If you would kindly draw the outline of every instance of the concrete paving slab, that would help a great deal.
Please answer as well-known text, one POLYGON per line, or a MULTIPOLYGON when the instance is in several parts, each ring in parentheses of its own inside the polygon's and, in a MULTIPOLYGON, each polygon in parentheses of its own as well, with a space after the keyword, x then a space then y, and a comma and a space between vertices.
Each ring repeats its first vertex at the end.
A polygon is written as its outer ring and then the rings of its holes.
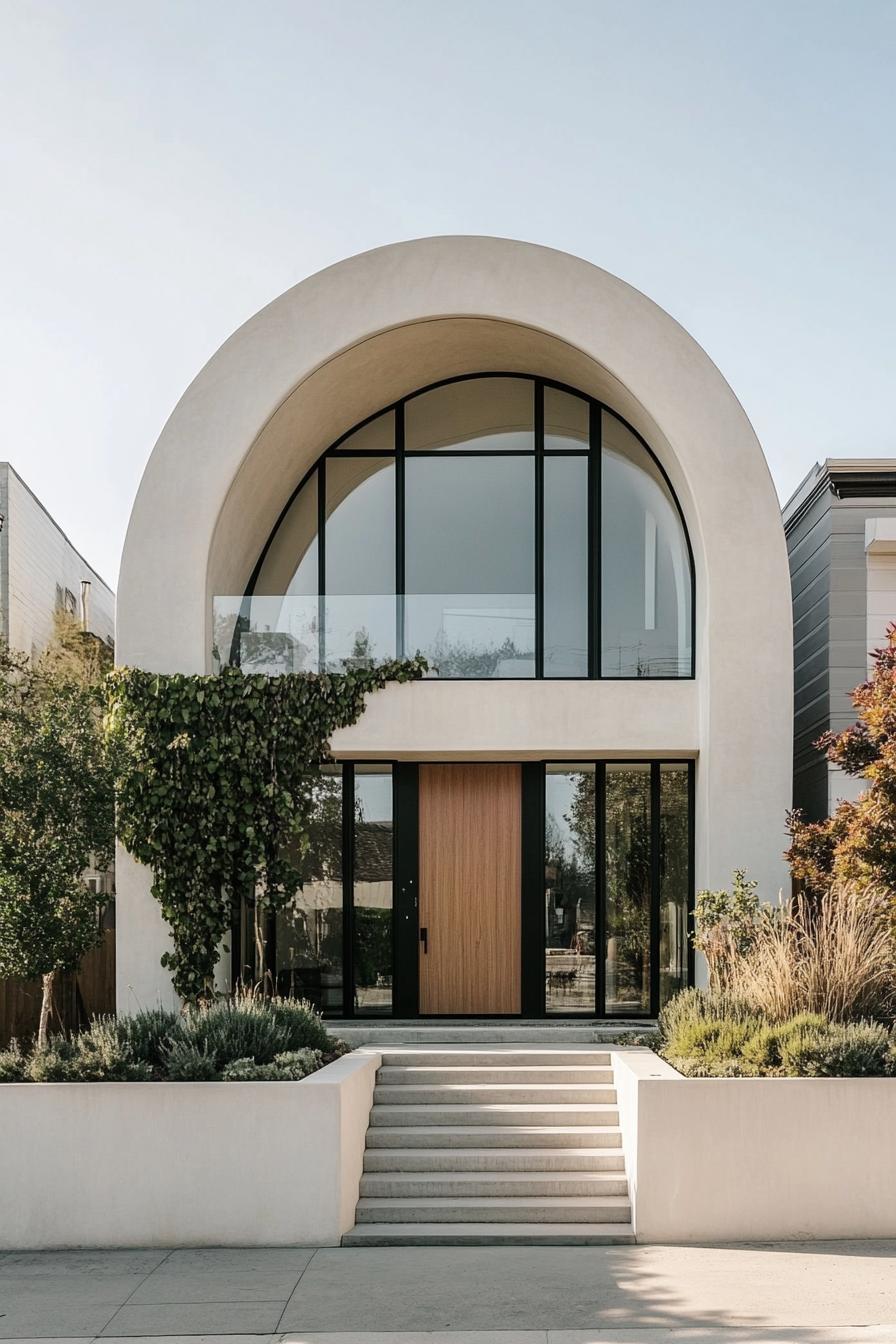
POLYGON ((607 1330, 575 1331, 547 1331, 546 1344, 893 1344, 896 1339, 896 1327, 868 1326, 843 1329, 828 1329, 824 1327, 792 1330, 772 1330, 737 1327, 730 1329, 701 1328, 632 1330, 611 1328, 607 1330))
POLYGON ((114 1313, 115 1308, 110 1306, 74 1307, 57 1302, 51 1305, 38 1303, 6 1311, 0 1302, 0 1339, 44 1339, 96 1338, 114 1313))
POLYGON ((538 1248, 397 1248, 321 1249, 310 1263, 283 1313, 281 1331, 330 1332, 468 1330, 708 1329, 842 1328, 896 1323, 896 1246, 891 1242, 710 1247, 639 1246, 538 1248))
MULTIPOLYGON (((188 1335, 140 1336, 103 1336, 101 1344, 277 1344, 280 1336, 267 1334, 193 1334, 188 1335)), ((58 1341, 52 1341, 51 1344, 63 1344, 58 1341)), ((41 1344, 49 1344, 46 1340, 41 1344)))
POLYGON ((205 1334, 209 1335, 272 1334, 276 1331, 283 1309, 283 1302, 231 1302, 220 1300, 215 1302, 132 1305, 128 1303, 122 1306, 100 1334, 103 1338, 116 1337, 190 1335, 205 1334))
POLYGON ((130 1305, 175 1303, 280 1301, 284 1307, 301 1275, 314 1254, 314 1249, 240 1252, 236 1250, 177 1250, 158 1268, 145 1278, 130 1298, 130 1305))
POLYGON ((292 1333, 279 1336, 279 1344, 547 1344, 547 1336, 545 1331, 515 1331, 484 1330, 480 1331, 440 1331, 336 1333, 330 1332, 292 1333))
POLYGON ((103 1277, 121 1275, 146 1275, 168 1258, 171 1251, 163 1249, 34 1251, 11 1251, 0 1256, 0 1279, 8 1277, 41 1276, 94 1275, 103 1277))
POLYGON ((210 1248, 178 1248, 167 1253, 164 1268, 205 1272, 264 1269, 285 1272, 294 1271, 297 1278, 315 1252, 315 1247, 278 1247, 264 1248, 214 1247, 210 1248))

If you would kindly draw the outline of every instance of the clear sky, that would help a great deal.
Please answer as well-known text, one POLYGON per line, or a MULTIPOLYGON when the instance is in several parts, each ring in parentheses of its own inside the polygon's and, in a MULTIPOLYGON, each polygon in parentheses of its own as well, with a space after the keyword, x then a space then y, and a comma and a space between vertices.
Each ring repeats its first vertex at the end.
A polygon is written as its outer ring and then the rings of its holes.
POLYGON ((9 458, 99 572, 114 583, 129 509, 152 444, 184 388, 227 335, 262 305, 305 276, 347 255, 398 239, 441 233, 481 233, 523 238, 574 252, 625 278, 670 311, 705 347, 739 395, 764 445, 782 500, 816 460, 828 455, 896 455, 893 402, 896 356, 896 0, 244 0, 0 0, 0 458, 9 458))

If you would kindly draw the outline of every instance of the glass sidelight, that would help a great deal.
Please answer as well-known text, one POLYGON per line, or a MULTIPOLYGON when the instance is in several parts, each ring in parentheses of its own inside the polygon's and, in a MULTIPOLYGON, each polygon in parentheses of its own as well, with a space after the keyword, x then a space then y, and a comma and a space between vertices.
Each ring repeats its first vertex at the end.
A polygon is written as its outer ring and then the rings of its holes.
POLYGON ((353 854, 353 937, 354 1011, 359 1014, 388 1014, 392 1011, 393 909, 393 795, 391 770, 388 766, 359 764, 354 767, 353 854))
POLYGON ((547 765, 545 779, 545 1007, 547 1013, 594 1012, 596 987, 595 794, 596 766, 588 764, 583 766, 547 765))
POLYGON ((603 874, 605 898, 605 1012, 611 1016, 626 1016, 649 1013, 651 993, 651 928, 653 851, 651 817, 651 766, 647 764, 607 764, 605 777, 603 874))
POLYGON ((273 978, 277 994, 309 999, 321 1012, 338 1012, 342 1007, 343 984, 343 928, 342 769, 338 766, 323 767, 313 787, 314 808, 311 820, 308 849, 302 861, 302 883, 292 901, 276 914, 273 929, 268 931, 265 959, 274 969, 273 978))
POLYGON ((620 762, 564 763, 547 763, 544 781, 544 981, 546 1014, 587 1012, 622 1018, 652 1015, 675 993, 689 983, 691 968, 689 941, 692 886, 693 765, 687 762, 620 762))

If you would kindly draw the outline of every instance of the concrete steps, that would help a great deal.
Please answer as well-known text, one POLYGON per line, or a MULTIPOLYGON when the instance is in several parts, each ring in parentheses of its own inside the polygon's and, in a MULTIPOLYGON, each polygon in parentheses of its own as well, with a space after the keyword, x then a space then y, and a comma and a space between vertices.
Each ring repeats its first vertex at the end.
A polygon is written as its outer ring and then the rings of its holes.
POLYGON ((553 1045, 563 1043, 593 1044, 637 1037, 656 1028, 655 1021, 646 1020, 642 1022, 601 1020, 592 1021, 503 1019, 480 1020, 440 1018, 428 1021, 392 1019, 388 1021, 345 1019, 329 1020, 327 1026, 334 1034, 353 1046, 368 1044, 384 1049, 394 1045, 431 1045, 437 1043, 478 1046, 496 1043, 553 1045))
POLYGON ((460 1084, 451 1080, 440 1083, 375 1086, 374 1103, 378 1105, 459 1105, 508 1104, 520 1105, 595 1104, 614 1105, 616 1101, 615 1090, 610 1086, 584 1083, 570 1084, 562 1082, 527 1083, 511 1082, 489 1082, 460 1084))
POLYGON ((601 1245, 634 1243, 632 1229, 616 1223, 579 1225, 560 1223, 455 1223, 437 1223, 418 1223, 358 1224, 341 1239, 344 1246, 470 1246, 601 1245))
POLYGON ((367 1173, 399 1172, 411 1175, 430 1172, 464 1173, 487 1172, 621 1172, 625 1171, 624 1158, 620 1148, 581 1147, 520 1147, 443 1148, 366 1148, 364 1168, 367 1173))
POLYGON ((366 1172, 361 1180, 360 1191, 362 1198, 439 1200, 472 1197, 493 1199, 526 1197, 549 1198, 582 1196, 586 1191, 596 1197, 628 1195, 626 1172, 614 1172, 582 1170, 524 1170, 520 1171, 491 1172, 447 1171, 440 1173, 410 1171, 394 1172, 366 1172))
POLYGON ((634 1240, 610 1053, 561 1041, 549 1048, 539 1041, 474 1048, 452 1039, 441 1048, 384 1047, 372 1105, 355 1227, 342 1239, 345 1245, 601 1244, 634 1240))
POLYGON ((621 1148, 621 1132, 617 1126, 583 1126, 524 1124, 493 1126, 461 1125, 456 1122, 452 1124, 388 1127, 384 1121, 377 1129, 368 1129, 367 1148, 468 1147, 598 1147, 621 1148))

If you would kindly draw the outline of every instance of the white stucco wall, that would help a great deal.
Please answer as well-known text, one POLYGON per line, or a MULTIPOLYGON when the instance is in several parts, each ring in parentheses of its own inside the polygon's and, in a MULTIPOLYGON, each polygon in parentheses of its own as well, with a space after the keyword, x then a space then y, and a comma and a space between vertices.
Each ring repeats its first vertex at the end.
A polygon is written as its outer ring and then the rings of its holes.
POLYGON ((48 1249, 69 1247, 335 1245, 354 1222, 368 1121, 379 1054, 368 1050, 345 1056, 306 1079, 293 1083, 160 1083, 8 1084, 0 1086, 0 1249, 48 1249))
POLYGON ((887 1078, 827 1079, 823 1078, 685 1079, 649 1050, 625 1049, 612 1052, 636 1238, 641 1242, 761 1241, 779 1239, 887 1238, 896 1236, 896 1152, 892 1140, 896 1116, 896 1080, 887 1078))
MULTIPOLYGON (((561 688, 547 683, 425 683, 388 691, 373 700, 362 721, 333 742, 339 755, 433 757, 500 754, 509 757, 689 754, 697 758, 696 877, 698 887, 725 885, 734 867, 747 866, 770 900, 784 882, 784 815, 791 793, 792 648, 789 574, 778 502, 761 449, 739 402, 706 354, 673 319, 626 283, 579 259, 529 244, 486 237, 418 239, 355 257, 302 282, 259 313, 229 339, 183 395, 150 458, 133 510, 123 555, 118 602, 118 658, 153 670, 192 672, 210 670, 212 597, 242 592, 255 560, 287 496, 327 445, 367 414, 431 381, 473 371, 510 370, 555 378, 609 403, 633 424, 663 461, 682 506, 695 553, 697 680, 692 684, 590 682, 561 688)), ((132 870, 119 885, 120 1000, 143 946, 153 958, 164 931, 150 900, 146 875, 132 870)))

